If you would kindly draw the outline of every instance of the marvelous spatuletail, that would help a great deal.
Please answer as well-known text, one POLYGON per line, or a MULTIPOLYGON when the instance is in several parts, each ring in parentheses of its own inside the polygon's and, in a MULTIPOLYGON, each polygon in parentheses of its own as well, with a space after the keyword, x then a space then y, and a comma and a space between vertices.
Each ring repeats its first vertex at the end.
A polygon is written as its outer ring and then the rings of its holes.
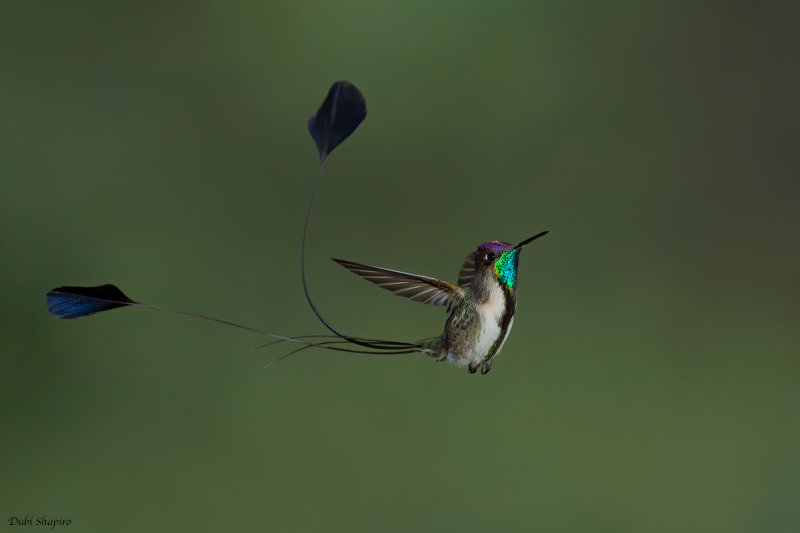
POLYGON ((450 316, 440 337, 413 342, 392 341, 348 335, 333 327, 322 315, 312 300, 305 275, 305 246, 313 203, 320 181, 324 164, 330 153, 358 127, 366 116, 366 104, 360 91, 352 83, 341 81, 333 84, 321 106, 308 122, 309 131, 319 151, 320 161, 305 220, 301 248, 301 278, 307 301, 315 314, 333 335, 284 336, 217 318, 134 301, 113 284, 88 287, 64 286, 49 291, 46 295, 48 310, 60 319, 75 319, 122 307, 141 307, 161 310, 211 321, 269 336, 280 342, 297 343, 300 347, 278 359, 282 359, 301 350, 314 347, 343 352, 370 354, 397 354, 422 353, 467 368, 473 374, 480 368, 483 375, 491 369, 494 358, 498 355, 511 329, 516 308, 518 263, 521 250, 532 241, 546 234, 542 232, 515 245, 499 241, 485 242, 467 257, 459 273, 457 285, 430 277, 336 259, 337 263, 361 277, 396 295, 430 305, 445 307, 450 316))

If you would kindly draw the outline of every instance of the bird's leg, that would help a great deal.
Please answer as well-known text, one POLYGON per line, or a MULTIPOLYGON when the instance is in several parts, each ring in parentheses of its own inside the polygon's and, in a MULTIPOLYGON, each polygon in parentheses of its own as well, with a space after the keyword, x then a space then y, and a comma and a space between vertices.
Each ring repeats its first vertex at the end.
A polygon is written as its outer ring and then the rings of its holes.
POLYGON ((481 374, 486 374, 491 370, 492 366, 492 359, 490 359, 482 365, 481 370, 481 374))

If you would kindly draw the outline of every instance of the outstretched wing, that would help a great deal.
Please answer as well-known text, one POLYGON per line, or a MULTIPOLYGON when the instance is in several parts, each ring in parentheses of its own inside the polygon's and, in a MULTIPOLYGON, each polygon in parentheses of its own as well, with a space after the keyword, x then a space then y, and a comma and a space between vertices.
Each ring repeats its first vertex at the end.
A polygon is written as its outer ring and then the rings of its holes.
POLYGON ((333 260, 350 271, 366 280, 371 282, 386 290, 390 291, 394 294, 415 301, 430 305, 446 307, 449 313, 459 304, 464 295, 464 290, 456 285, 434 278, 388 269, 360 264, 334 258, 333 260))

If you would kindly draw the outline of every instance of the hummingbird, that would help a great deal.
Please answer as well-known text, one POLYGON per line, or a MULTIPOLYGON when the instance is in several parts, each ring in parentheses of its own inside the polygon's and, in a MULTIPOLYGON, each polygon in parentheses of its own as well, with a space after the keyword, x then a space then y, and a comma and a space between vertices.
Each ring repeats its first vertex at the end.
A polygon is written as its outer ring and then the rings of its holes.
POLYGON ((534 240, 548 233, 544 231, 515 245, 500 241, 485 242, 467 257, 459 273, 457 285, 436 278, 337 259, 333 260, 355 274, 398 296, 429 305, 445 307, 449 315, 442 334, 438 337, 419 343, 418 350, 433 357, 438 361, 446 361, 456 366, 466 367, 470 373, 475 373, 479 367, 483 375, 491 370, 494 358, 499 354, 511 330, 517 303, 517 279, 519 256, 522 248, 534 240))
POLYGON ((134 301, 113 284, 86 287, 78 286, 60 286, 46 294, 48 310, 60 319, 75 319, 122 307, 141 307, 161 310, 210 321, 262 334, 277 339, 271 343, 288 342, 299 344, 298 348, 278 358, 267 366, 308 348, 320 348, 343 352, 369 354, 399 354, 422 353, 467 369, 474 374, 480 367, 482 375, 489 372, 511 329, 516 308, 516 291, 519 254, 527 244, 549 232, 543 231, 515 245, 500 241, 492 241, 481 244, 464 261, 456 284, 425 276, 337 259, 337 263, 359 276, 397 295, 429 305, 444 307, 450 313, 441 336, 411 342, 393 341, 349 335, 340 331, 324 318, 311 297, 305 273, 305 253, 308 230, 314 200, 327 156, 358 127, 366 116, 366 104, 360 91, 350 82, 340 81, 333 84, 321 106, 308 120, 308 129, 318 149, 320 158, 316 181, 307 207, 300 252, 301 279, 307 302, 316 316, 333 335, 311 335, 287 336, 213 317, 134 301))

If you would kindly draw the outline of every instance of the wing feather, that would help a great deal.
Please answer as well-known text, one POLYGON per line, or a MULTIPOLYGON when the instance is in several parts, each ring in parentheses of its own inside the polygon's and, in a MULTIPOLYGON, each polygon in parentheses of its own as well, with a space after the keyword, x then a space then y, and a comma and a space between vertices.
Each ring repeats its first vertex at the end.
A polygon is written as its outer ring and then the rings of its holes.
POLYGON ((475 260, 475 253, 468 255, 459 273, 458 280, 458 286, 467 289, 471 286, 474 278, 475 269, 476 265, 475 260))
POLYGON ((398 296, 429 305, 446 307, 449 313, 460 303, 465 291, 459 286, 434 278, 378 267, 371 266, 338 259, 332 259, 337 263, 359 276, 398 296))

